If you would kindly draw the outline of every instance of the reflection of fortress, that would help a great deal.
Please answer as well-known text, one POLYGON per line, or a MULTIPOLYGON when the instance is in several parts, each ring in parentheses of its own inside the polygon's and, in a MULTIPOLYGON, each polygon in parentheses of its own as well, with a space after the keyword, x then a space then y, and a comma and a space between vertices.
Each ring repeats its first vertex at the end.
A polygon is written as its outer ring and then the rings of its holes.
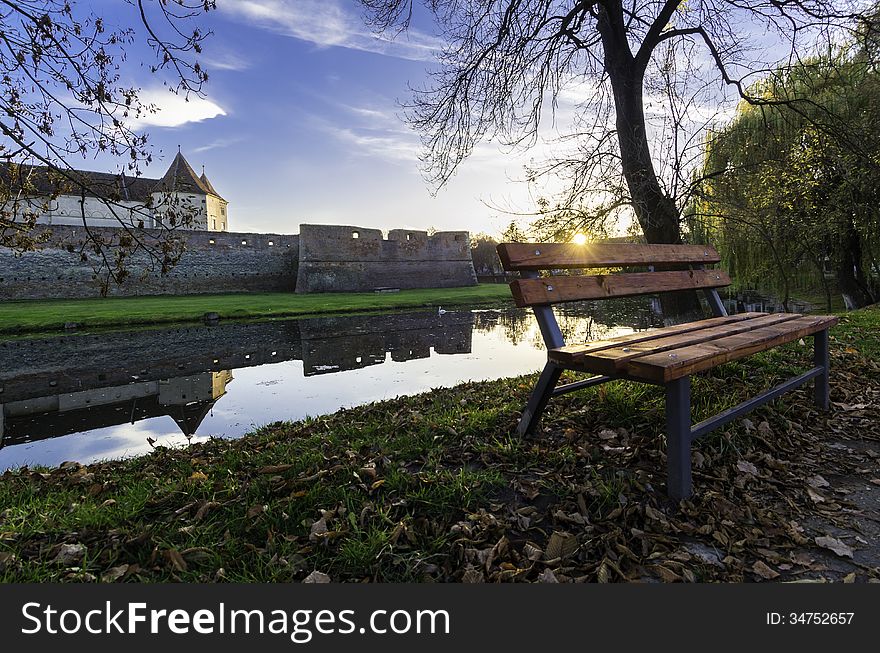
POLYGON ((105 333, 0 342, 0 434, 0 446, 16 444, 165 415, 172 417, 186 436, 192 435, 232 380, 231 370, 289 360, 302 360, 305 376, 349 370, 385 362, 388 351, 393 362, 428 357, 432 348, 436 354, 471 353, 472 313, 418 313, 307 319, 295 321, 184 327, 126 333, 105 333))
POLYGON ((234 379, 230 371, 200 373, 192 376, 155 381, 137 382, 128 385, 99 388, 13 401, 0 405, 0 437, 7 421, 11 424, 9 439, 14 441, 19 434, 24 437, 23 441, 32 441, 84 431, 166 415, 175 421, 183 434, 188 437, 194 434, 217 400, 226 393, 226 385, 234 379))

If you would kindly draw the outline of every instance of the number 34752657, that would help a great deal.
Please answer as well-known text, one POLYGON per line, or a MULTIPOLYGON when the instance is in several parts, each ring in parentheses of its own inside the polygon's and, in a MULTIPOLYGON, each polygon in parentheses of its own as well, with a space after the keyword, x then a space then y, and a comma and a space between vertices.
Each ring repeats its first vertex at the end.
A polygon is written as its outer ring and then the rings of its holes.
POLYGON ((848 625, 852 623, 855 612, 794 612, 788 613, 768 612, 766 616, 766 623, 769 625, 848 625))

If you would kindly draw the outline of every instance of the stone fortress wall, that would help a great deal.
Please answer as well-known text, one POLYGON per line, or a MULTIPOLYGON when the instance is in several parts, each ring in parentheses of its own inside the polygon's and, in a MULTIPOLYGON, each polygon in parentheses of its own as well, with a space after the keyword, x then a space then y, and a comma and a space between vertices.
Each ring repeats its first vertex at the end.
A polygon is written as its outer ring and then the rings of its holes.
MULTIPOLYGON (((250 292, 267 291, 294 291, 298 254, 298 236, 265 234, 199 231, 180 231, 187 242, 187 250, 178 264, 167 275, 161 275, 159 269, 145 253, 136 253, 129 265, 129 277, 120 285, 110 284, 108 295, 114 296, 250 292)), ((95 275, 96 255, 90 252, 84 262, 78 250, 71 252, 66 247, 82 241, 85 234, 82 226, 51 225, 51 239, 41 249, 16 256, 8 249, 0 248, 0 300, 79 298, 100 296, 100 282, 95 275)), ((120 230, 115 228, 90 227, 90 231, 108 237, 118 235, 120 230)))
MULTIPOLYGON (((180 261, 168 274, 162 275, 145 252, 136 254, 128 264, 129 277, 120 285, 111 284, 108 295, 115 296, 292 291, 300 293, 347 291, 367 291, 383 288, 407 289, 469 286, 477 283, 470 252, 468 232, 442 232, 429 236, 425 231, 391 230, 386 241, 379 230, 350 226, 313 225, 303 224, 299 235, 262 234, 208 231, 180 231, 187 243, 187 249, 180 261)), ((83 240, 85 233, 81 226, 51 225, 51 239, 41 249, 18 256, 0 247, 0 300, 50 299, 96 297, 100 295, 100 281, 95 274, 98 257, 90 252, 83 261, 77 247, 72 253, 67 247, 83 240)), ((119 235, 119 230, 107 227, 90 227, 92 232, 108 237, 119 235)))
POLYGON ((430 236, 424 231, 397 229, 389 231, 387 241, 380 230, 349 226, 302 224, 300 228, 299 266, 296 293, 373 290, 379 288, 397 288, 401 289, 454 287, 476 285, 477 281, 472 262, 468 231, 439 232, 430 236))

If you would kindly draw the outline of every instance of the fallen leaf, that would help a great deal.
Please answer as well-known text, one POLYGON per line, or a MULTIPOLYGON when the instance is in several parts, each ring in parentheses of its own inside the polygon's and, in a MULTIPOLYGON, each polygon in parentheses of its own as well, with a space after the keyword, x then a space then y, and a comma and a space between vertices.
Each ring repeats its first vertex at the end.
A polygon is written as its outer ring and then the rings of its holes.
POLYGON ((213 501, 208 501, 201 505, 193 517, 194 521, 199 521, 203 519, 209 511, 215 508, 220 506, 220 503, 213 501))
POLYGON ((278 465, 272 465, 263 467, 258 470, 258 474, 274 474, 281 473, 288 470, 294 466, 291 464, 280 464, 278 465))
POLYGON ((246 514, 246 519, 251 519, 261 514, 266 510, 266 505, 256 504, 249 508, 246 514))
POLYGON ((853 558, 853 549, 838 539, 828 536, 820 536, 815 538, 816 544, 832 551, 836 554, 843 557, 853 558))
POLYGON ((812 487, 815 488, 829 487, 830 483, 820 475, 816 474, 807 478, 807 484, 812 487))
POLYGON ((331 583, 331 579, 326 573, 320 572, 316 570, 311 573, 302 581, 303 583, 318 584, 322 584, 331 583))
POLYGON ((551 569, 548 568, 538 577, 537 582, 544 583, 557 583, 559 582, 555 574, 551 569))
POLYGON ((578 546, 578 542, 576 537, 570 533, 558 531, 554 531, 551 536, 545 551, 544 556, 545 560, 560 559, 565 558, 574 553, 578 546))
POLYGON ((309 539, 311 541, 319 541, 329 530, 326 523, 326 518, 322 516, 322 517, 311 525, 309 539))
POLYGON ((855 583, 856 577, 856 573, 854 572, 849 573, 851 574, 846 575, 843 579, 843 583, 848 584, 850 584, 855 583))
POLYGON ((543 555, 543 551, 537 546, 529 542, 527 542, 523 547, 523 554, 528 560, 533 561, 537 561, 541 559, 543 555))
POLYGON ((189 480, 194 481, 204 481, 208 479, 207 475, 200 471, 194 471, 189 478, 189 480))
POLYGON ((812 488, 808 487, 807 489, 807 493, 810 499, 815 503, 822 503, 826 501, 825 497, 814 491, 812 488))
POLYGON ((0 572, 2 572, 9 568, 11 569, 15 563, 17 559, 15 555, 11 553, 7 552, 0 552, 0 572))
POLYGON ((86 547, 82 544, 62 544, 56 556, 51 562, 67 566, 76 564, 82 561, 86 553, 86 547))
POLYGON ((182 551, 181 555, 188 563, 203 564, 213 561, 214 557, 210 549, 203 547, 193 547, 182 551))
POLYGON ((665 582, 682 582, 682 577, 671 570, 661 565, 657 565, 655 568, 657 571, 661 579, 665 582))
POLYGON ((755 465, 750 462, 743 460, 737 461, 737 469, 741 472, 749 474, 753 476, 758 476, 758 471, 755 465))
POLYGON ((752 567, 752 571, 759 576, 767 580, 771 580, 777 578, 780 574, 762 561, 756 561, 752 567))
POLYGON ((165 552, 168 559, 172 564, 177 571, 183 572, 187 571, 188 566, 186 562, 183 558, 179 551, 175 549, 171 549, 165 552))
POLYGON ((108 569, 101 577, 101 581, 107 583, 114 582, 125 575, 129 569, 128 563, 108 569))
POLYGON ((475 569, 469 564, 468 567, 465 571, 462 577, 462 583, 476 584, 477 583, 485 583, 485 578, 482 571, 475 569))

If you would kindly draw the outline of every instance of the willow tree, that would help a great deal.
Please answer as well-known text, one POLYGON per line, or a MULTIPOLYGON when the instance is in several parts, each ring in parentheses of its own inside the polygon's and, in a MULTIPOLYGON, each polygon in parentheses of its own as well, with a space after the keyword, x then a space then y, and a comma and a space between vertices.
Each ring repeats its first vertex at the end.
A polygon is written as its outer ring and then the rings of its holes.
POLYGON ((875 253, 880 242, 880 137, 875 129, 880 119, 880 76, 863 45, 855 44, 777 72, 752 89, 766 97, 803 98, 801 103, 766 106, 741 105, 734 120, 708 139, 705 162, 693 208, 693 228, 719 244, 741 284, 779 290, 787 302, 797 276, 806 276, 823 287, 830 306, 831 288, 825 273, 833 273, 848 308, 860 307, 878 300, 877 283, 880 273, 875 253))
MULTIPOLYGON (((563 92, 577 88, 585 97, 576 105, 579 122, 574 137, 583 144, 576 159, 566 162, 586 193, 611 193, 607 206, 631 206, 648 243, 678 243, 682 240, 679 199, 658 173, 657 164, 664 156, 660 150, 677 144, 649 141, 651 135, 645 109, 646 93, 662 86, 673 95, 692 91, 696 67, 715 86, 728 88, 752 104, 767 104, 777 101, 749 93, 749 80, 768 67, 749 48, 755 34, 770 33, 778 58, 798 59, 799 53, 814 46, 817 37, 836 38, 840 30, 854 29, 861 18, 858 0, 788 0, 784 2, 729 0, 656 0, 652 1, 592 0, 421 0, 439 24, 445 44, 427 87, 415 90, 407 111, 407 120, 422 134, 426 177, 435 189, 445 185, 479 141, 495 139, 512 145, 533 143, 548 113, 544 105, 556 106, 563 92)), ((419 0, 361 0, 371 22, 381 30, 407 29, 419 0)))

